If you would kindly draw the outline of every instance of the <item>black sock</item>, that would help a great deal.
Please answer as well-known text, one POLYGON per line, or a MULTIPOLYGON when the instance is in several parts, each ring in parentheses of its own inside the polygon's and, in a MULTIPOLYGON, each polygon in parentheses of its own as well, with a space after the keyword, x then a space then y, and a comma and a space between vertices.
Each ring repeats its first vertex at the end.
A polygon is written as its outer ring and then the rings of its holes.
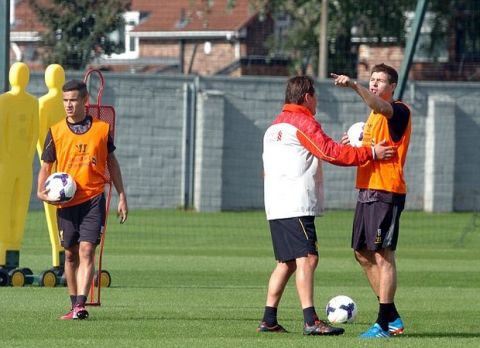
POLYGON ((310 307, 303 309, 304 321, 304 323, 310 326, 314 325, 316 321, 318 321, 319 320, 315 310, 315 307, 313 306, 311 307, 310 307))
POLYGON ((379 311, 377 321, 376 321, 381 327, 384 331, 388 331, 388 324, 390 321, 392 310, 394 307, 393 303, 380 303, 379 306, 379 311))
POLYGON ((393 322, 394 321, 401 316, 399 314, 394 303, 393 301, 392 306, 392 308, 390 314, 389 322, 393 322))
POLYGON ((70 295, 71 304, 72 308, 75 306, 77 299, 77 295, 70 295))
POLYGON ((83 295, 77 295, 77 299, 76 304, 80 306, 85 306, 86 300, 87 300, 87 296, 83 295))
POLYGON ((277 319, 277 308, 273 307, 265 306, 264 315, 262 321, 265 322, 267 326, 272 327, 278 324, 277 319))

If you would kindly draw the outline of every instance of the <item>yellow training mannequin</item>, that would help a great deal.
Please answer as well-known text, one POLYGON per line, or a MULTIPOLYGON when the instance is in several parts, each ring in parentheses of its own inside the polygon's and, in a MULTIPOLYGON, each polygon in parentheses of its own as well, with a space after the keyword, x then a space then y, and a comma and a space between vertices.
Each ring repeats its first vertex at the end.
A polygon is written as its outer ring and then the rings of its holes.
POLYGON ((19 262, 19 252, 23 238, 25 221, 27 215, 32 186, 33 174, 32 163, 39 132, 38 115, 38 99, 25 91, 29 81, 29 70, 26 64, 18 62, 11 66, 9 73, 10 90, 0 96, 0 227, 0 266, 17 267, 19 262))
MULTIPOLYGON (((65 73, 63 67, 57 64, 50 64, 45 71, 45 82, 48 89, 48 93, 39 98, 39 136, 37 144, 37 152, 40 159, 43 151, 44 142, 49 128, 56 123, 66 117, 66 115, 63 104, 62 87, 65 81, 65 73)), ((49 234, 52 247, 52 265, 55 267, 63 266, 63 260, 60 260, 64 252, 61 246, 58 234, 58 229, 56 217, 56 207, 50 204, 44 203, 44 207, 49 234)))

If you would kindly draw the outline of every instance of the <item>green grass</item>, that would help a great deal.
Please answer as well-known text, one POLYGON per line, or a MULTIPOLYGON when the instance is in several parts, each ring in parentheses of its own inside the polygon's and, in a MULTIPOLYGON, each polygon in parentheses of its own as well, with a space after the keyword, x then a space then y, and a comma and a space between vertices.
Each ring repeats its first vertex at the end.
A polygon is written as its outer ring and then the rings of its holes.
MULTIPOLYGON (((103 266, 112 274, 112 287, 102 290, 102 307, 90 307, 91 317, 86 321, 63 322, 57 318, 68 309, 69 302, 66 288, 43 288, 36 286, 18 288, 0 287, 0 346, 5 347, 68 347, 78 345, 101 347, 298 347, 315 345, 329 347, 477 347, 480 337, 480 263, 479 259, 480 229, 471 223, 473 214, 434 214, 404 212, 397 258, 399 281, 396 303, 408 327, 404 337, 378 341, 364 341, 356 337, 376 319, 376 301, 359 267, 354 261, 349 247, 352 211, 330 211, 316 221, 319 243, 320 261, 316 276, 315 299, 318 312, 324 317, 323 308, 328 299, 338 294, 347 294, 355 299, 359 308, 358 318, 354 324, 344 325, 346 332, 343 337, 302 337, 302 314, 293 281, 288 287, 279 310, 279 321, 292 332, 287 335, 256 334, 255 330, 263 311, 267 281, 274 264, 268 228, 263 212, 219 213, 200 213, 166 210, 133 211, 125 225, 119 225, 112 216, 108 227, 103 266)), ((51 267, 51 249, 42 212, 31 212, 28 218, 21 255, 21 266, 31 268, 36 274, 51 267)))

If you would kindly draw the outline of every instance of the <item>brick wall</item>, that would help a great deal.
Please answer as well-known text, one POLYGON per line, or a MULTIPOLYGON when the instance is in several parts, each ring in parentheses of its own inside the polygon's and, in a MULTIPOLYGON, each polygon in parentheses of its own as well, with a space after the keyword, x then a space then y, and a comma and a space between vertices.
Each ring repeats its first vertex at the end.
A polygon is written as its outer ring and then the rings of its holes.
POLYGON ((150 40, 142 40, 142 45, 140 45, 140 57, 151 57, 155 58, 162 57, 175 57, 173 58, 179 57, 180 51, 180 46, 179 42, 174 40, 170 41, 150 40))
POLYGON ((370 72, 373 66, 377 64, 384 63, 390 65, 398 71, 400 71, 401 64, 403 59, 403 48, 394 46, 392 47, 376 47, 365 45, 360 45, 358 50, 357 79, 361 81, 369 81, 370 77, 370 72))
MULTIPOLYGON (((480 81, 480 64, 477 62, 462 62, 462 64, 457 63, 439 62, 417 62, 413 61, 411 65, 409 75, 409 80, 426 81, 480 81)), ((401 64, 403 60, 404 50, 402 47, 393 46, 387 47, 379 47, 364 45, 360 45, 358 51, 357 78, 361 81, 368 81, 370 76, 370 71, 373 66, 380 63, 385 63, 392 66, 400 72, 401 64)))
POLYGON ((190 42, 185 45, 185 50, 184 71, 187 72, 191 61, 195 45, 198 44, 192 66, 192 73, 202 75, 210 75, 214 74, 219 70, 229 65, 240 57, 235 57, 235 52, 234 43, 230 43, 228 42, 211 40, 211 51, 208 55, 204 51, 204 42, 194 43, 190 42))

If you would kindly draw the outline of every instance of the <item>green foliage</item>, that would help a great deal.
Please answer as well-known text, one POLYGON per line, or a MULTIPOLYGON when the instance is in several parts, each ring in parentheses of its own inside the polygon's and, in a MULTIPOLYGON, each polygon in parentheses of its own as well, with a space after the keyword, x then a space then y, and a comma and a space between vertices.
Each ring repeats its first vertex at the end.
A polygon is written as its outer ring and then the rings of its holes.
POLYGON ((67 0, 52 0, 50 6, 45 6, 44 1, 36 0, 28 0, 30 5, 37 15, 42 24, 48 28, 42 38, 45 49, 42 57, 45 64, 57 63, 68 69, 79 70, 84 68, 99 54, 111 54, 123 50, 123 44, 112 41, 108 35, 116 30, 123 30, 124 25, 123 14, 129 7, 130 0, 104 0, 100 1, 82 0, 71 1, 67 0))
POLYGON ((429 2, 429 10, 436 14, 433 18, 431 40, 430 51, 435 53, 435 46, 448 40, 449 62, 457 62, 480 61, 480 2, 468 0, 444 0, 442 1, 433 1, 429 2))
MULTIPOLYGON (((355 36, 367 39, 369 42, 387 44, 402 44, 405 40, 405 11, 414 9, 415 0, 393 0, 379 3, 368 0, 348 0, 336 1, 330 0, 328 11, 328 46, 329 64, 328 71, 335 71, 352 75, 356 74, 356 47, 352 42, 352 30, 355 36)), ((283 32, 282 36, 272 38, 269 42, 271 54, 287 56, 292 59, 296 73, 306 73, 309 64, 316 70, 318 62, 318 43, 320 31, 321 0, 251 0, 253 7, 264 14, 271 14, 276 17, 280 15, 291 17, 291 27, 283 32)))
POLYGON ((271 36, 267 43, 272 58, 280 56, 289 58, 292 62, 292 70, 296 73, 305 73, 309 65, 316 65, 318 54, 318 39, 320 20, 320 0, 251 0, 252 6, 263 16, 270 15, 277 19, 282 19, 288 21, 288 26, 282 31, 271 36))
MULTIPOLYGON (((406 13, 415 11, 417 0, 394 0, 379 2, 368 0, 328 0, 328 71, 335 71, 355 76, 356 72, 358 43, 352 42, 353 37, 372 45, 395 45, 404 46, 406 38, 406 13)), ((322 0, 251 0, 252 5, 263 14, 289 16, 292 22, 290 29, 283 31, 283 36, 273 36, 269 42, 271 55, 282 55, 291 58, 296 73, 305 73, 308 65, 317 68, 319 26, 322 0)), ((480 61, 480 9, 478 1, 464 0, 428 1, 428 10, 432 15, 432 30, 430 36, 430 53, 433 59, 444 46, 448 47, 450 62, 480 61)))

